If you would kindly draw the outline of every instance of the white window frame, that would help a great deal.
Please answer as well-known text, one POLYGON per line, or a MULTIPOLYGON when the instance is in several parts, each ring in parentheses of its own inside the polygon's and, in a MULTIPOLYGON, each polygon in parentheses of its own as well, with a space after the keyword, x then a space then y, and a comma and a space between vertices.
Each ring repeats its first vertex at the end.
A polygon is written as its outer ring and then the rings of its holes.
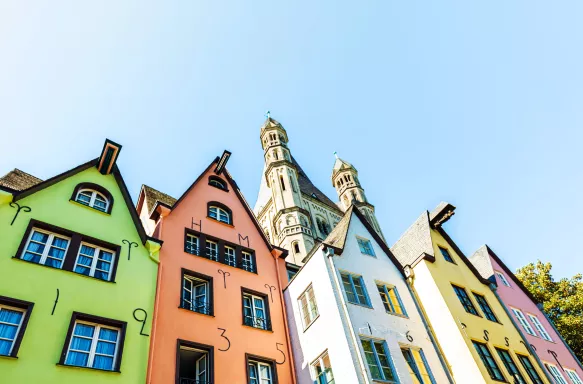
POLYGON ((547 367, 549 372, 556 382, 558 384, 568 384, 568 383, 557 367, 549 363, 544 363, 547 367))
POLYGON ((191 254, 198 255, 200 254, 200 241, 199 237, 191 234, 187 234, 186 237, 186 248, 190 247, 193 251, 192 253, 190 252, 186 252, 191 254))
POLYGON ((527 320, 526 317, 522 311, 516 308, 510 307, 515 316, 522 326, 525 331, 530 335, 537 337, 539 337, 538 336, 527 320))
POLYGON ((251 308, 252 318, 254 319, 252 327, 260 329, 268 330, 270 328, 268 324, 269 324, 269 315, 267 307, 266 299, 263 297, 252 294, 253 293, 244 292, 243 297, 243 314, 244 318, 249 317, 245 313, 245 297, 249 297, 251 305, 250 310, 251 308), (263 308, 259 308, 263 311, 264 318, 257 316, 257 308, 255 304, 256 299, 260 300, 263 304, 263 308), (263 322, 263 327, 254 325, 259 323, 257 323, 257 319, 261 319, 265 320, 263 322))
MULTIPOLYGON (((105 248, 86 242, 81 242, 76 257, 75 263, 73 268, 73 272, 82 274, 74 270, 79 266, 85 268, 89 267, 78 263, 81 253, 82 248, 84 245, 88 247, 94 248, 96 251, 92 259, 89 275, 84 275, 86 276, 95 277, 96 266, 102 251, 112 254, 112 259, 110 263, 110 269, 108 272, 108 278, 104 279, 98 278, 98 279, 106 281, 111 281, 116 260, 116 252, 112 250, 105 248)), ((106 272, 102 270, 98 271, 106 272)))
POLYGON ((252 272, 256 269, 255 268, 253 260, 253 256, 250 252, 242 251, 242 265, 243 269, 252 272), (247 265, 247 267, 244 266, 247 265))
MULTIPOLYGON (((48 235, 47 242, 43 245, 45 245, 38 264, 45 265, 46 261, 49 257, 48 253, 52 247, 52 242, 55 237, 60 239, 67 240, 67 246, 64 250, 63 260, 61 258, 61 264, 57 269, 62 269, 67 252, 71 243, 71 238, 69 237, 35 227, 33 227, 29 235, 26 243, 21 255, 22 260, 26 252, 32 253, 38 255, 38 253, 32 252, 27 250, 32 240, 33 234, 36 232, 42 233, 48 235)), ((51 256, 50 256, 50 258, 57 259, 51 256)), ((62 250, 62 248, 54 247, 57 248, 62 250)), ((33 242, 41 244, 36 241, 33 242)))
POLYGON ((197 313, 210 314, 211 310, 210 297, 210 286, 209 281, 185 273, 184 276, 182 286, 182 300, 184 305, 186 301, 184 298, 184 291, 190 292, 190 308, 185 308, 197 313), (195 309, 201 307, 196 304, 197 298, 198 297, 195 292, 196 288, 200 286, 204 286, 204 309, 202 312, 195 309), (190 286, 186 287, 187 282, 190 286))
MULTIPOLYGON (((74 337, 89 339, 88 337, 75 335, 75 329, 77 324, 81 324, 95 327, 89 352, 81 350, 74 350, 71 352, 89 353, 86 368, 92 368, 95 357, 97 355, 96 351, 99 338, 100 330, 105 329, 116 330, 118 335, 115 344, 115 349, 113 357, 113 362, 111 371, 115 371, 118 363, 118 355, 122 334, 122 329, 115 327, 107 326, 99 323, 89 322, 81 320, 76 320, 73 326, 64 362, 66 362, 71 351, 71 347, 74 337)), ((111 355, 103 355, 107 357, 111 355)), ((77 366, 75 365, 67 365, 70 366, 77 366)))
MULTIPOLYGON (((22 313, 22 316, 18 325, 17 324, 17 329, 13 339, 4 338, 0 338, 0 340, 11 342, 11 346, 9 350, 7 355, 0 355, 1 356, 12 356, 12 351, 14 350, 14 346, 20 334, 24 320, 27 314, 27 310, 2 304, 0 304, 0 310, 4 309, 7 310, 22 313)), ((4 324, 13 326, 16 324, 5 322, 0 321, 0 325, 4 324)))
POLYGON ((91 189, 82 189, 77 192, 77 194, 74 200, 80 204, 90 207, 97 210, 101 212, 108 212, 109 206, 110 206, 110 202, 108 198, 106 196, 99 192, 95 190, 91 189), (91 193, 90 201, 87 205, 83 202, 79 201, 79 197, 83 192, 87 192, 91 193), (98 195, 101 198, 105 201, 105 209, 102 210, 102 209, 95 206, 95 202, 98 195))
POLYGON ((236 249, 232 247, 228 246, 225 246, 225 260, 227 265, 234 267, 236 267, 236 249))
POLYGON ((312 284, 310 284, 306 290, 298 297, 298 303, 300 310, 302 321, 304 324, 304 329, 308 328, 319 316, 318 308, 312 284), (306 304, 305 308, 302 302, 305 298, 306 304), (311 293, 311 298, 314 300, 310 300, 310 291, 311 293), (306 313, 308 321, 306 324, 306 313))
POLYGON ((231 214, 222 208, 213 205, 209 207, 209 217, 223 223, 230 224, 231 224, 231 214), (213 214, 217 217, 212 217, 211 213, 215 213, 213 214), (226 222, 222 217, 222 216, 226 217, 226 222))
POLYGON ((542 338, 548 341, 553 342, 553 341, 549 334, 544 327, 540 321, 535 315, 528 313, 527 312, 528 319, 529 317, 531 321, 542 338))
POLYGON ((356 236, 357 241, 361 254, 368 255, 366 256, 376 257, 376 255, 371 241, 365 238, 360 237, 356 236), (366 252, 368 251, 369 249, 371 253, 366 252))
POLYGON ((205 254, 210 260, 217 261, 219 260, 218 242, 212 240, 206 239, 205 248, 205 254), (209 244, 211 244, 210 248, 209 244))
POLYGON ((256 369, 257 373, 258 376, 256 378, 252 378, 251 375, 251 371, 249 371, 249 381, 255 380, 256 383, 261 384, 272 384, 275 382, 274 379, 274 370, 271 364, 266 363, 254 360, 249 360, 248 363, 250 365, 254 365, 256 369), (261 369, 259 369, 263 366, 268 367, 270 375, 270 377, 268 378, 262 378, 261 375, 261 369))
POLYGON ((511 287, 511 285, 504 274, 498 271, 495 271, 495 273, 497 276, 502 282, 506 287, 511 287))
MULTIPOLYGON (((326 377, 327 370, 330 372, 331 378, 333 381, 334 379, 333 373, 331 365, 331 360, 329 354, 327 349, 317 358, 310 364, 312 374, 314 383, 320 384, 320 378, 322 374, 326 377), (327 369, 324 361, 327 356, 330 365, 327 369), (320 376, 318 375, 317 370, 318 365, 322 372, 320 376)), ((326 383, 328 383, 328 379, 326 379, 326 383)))
POLYGON ((567 375, 574 384, 583 384, 583 382, 575 370, 565 369, 565 371, 567 374, 567 375))

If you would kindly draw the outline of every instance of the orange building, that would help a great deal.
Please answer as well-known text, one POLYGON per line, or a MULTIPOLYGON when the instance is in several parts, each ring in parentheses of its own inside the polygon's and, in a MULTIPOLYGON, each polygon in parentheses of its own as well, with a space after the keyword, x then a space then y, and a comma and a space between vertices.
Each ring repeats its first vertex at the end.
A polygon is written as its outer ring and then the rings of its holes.
POLYGON ((165 244, 160 254, 159 274, 151 339, 148 384, 290 384, 295 382, 282 295, 282 282, 286 281, 285 262, 286 251, 269 244, 235 182, 224 167, 231 153, 225 152, 221 158, 217 157, 178 200, 146 186, 142 187, 138 201, 138 211, 145 227, 165 244))

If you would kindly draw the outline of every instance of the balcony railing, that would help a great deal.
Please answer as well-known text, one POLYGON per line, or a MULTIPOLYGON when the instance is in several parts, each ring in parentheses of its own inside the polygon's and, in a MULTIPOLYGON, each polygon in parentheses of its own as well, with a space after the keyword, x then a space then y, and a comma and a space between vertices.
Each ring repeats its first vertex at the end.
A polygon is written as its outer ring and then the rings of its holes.
POLYGON ((180 377, 179 380, 179 384, 213 384, 212 382, 208 381, 204 381, 195 379, 185 378, 180 377))
POLYGON ((208 300, 203 300, 199 299, 197 300, 193 300, 192 303, 183 298, 181 301, 181 308, 189 310, 195 312, 208 315, 212 314, 212 308, 208 300))
POLYGON ((265 330, 272 330, 271 325, 271 323, 269 319, 259 317, 255 317, 246 315, 244 318, 244 323, 245 325, 265 330))

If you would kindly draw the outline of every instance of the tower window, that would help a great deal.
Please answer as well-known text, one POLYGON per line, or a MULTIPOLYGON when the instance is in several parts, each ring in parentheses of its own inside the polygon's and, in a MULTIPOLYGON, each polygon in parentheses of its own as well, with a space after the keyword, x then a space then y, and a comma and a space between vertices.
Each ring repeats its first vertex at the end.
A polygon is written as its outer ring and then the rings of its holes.
POLYGON ((284 191, 286 190, 285 185, 283 178, 283 176, 280 176, 280 181, 282 190, 284 191))
POLYGON ((298 254, 300 253, 300 249, 299 244, 298 242, 294 242, 293 247, 295 253, 298 254))

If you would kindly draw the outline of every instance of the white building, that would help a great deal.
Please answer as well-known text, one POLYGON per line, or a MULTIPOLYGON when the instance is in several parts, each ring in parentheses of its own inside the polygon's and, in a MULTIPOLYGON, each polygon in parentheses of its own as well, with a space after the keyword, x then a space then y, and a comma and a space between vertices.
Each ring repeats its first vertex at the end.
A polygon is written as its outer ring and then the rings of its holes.
POLYGON ((284 293, 295 360, 298 384, 318 383, 351 384, 387 382, 392 383, 439 384, 451 382, 408 287, 403 271, 377 231, 356 205, 351 205, 331 234, 304 259, 305 264, 290 282, 284 293))

